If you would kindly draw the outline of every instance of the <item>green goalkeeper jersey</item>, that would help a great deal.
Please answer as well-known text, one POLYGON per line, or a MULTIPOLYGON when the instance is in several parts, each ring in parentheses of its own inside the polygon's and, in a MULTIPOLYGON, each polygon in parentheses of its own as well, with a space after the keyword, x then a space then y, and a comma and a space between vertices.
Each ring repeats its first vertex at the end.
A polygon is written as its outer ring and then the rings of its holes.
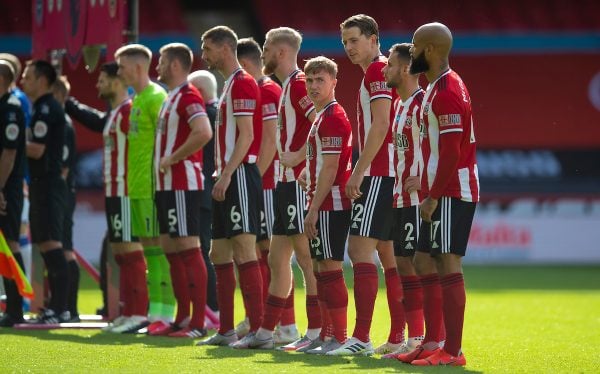
POLYGON ((156 128, 162 104, 167 96, 166 91, 156 83, 150 82, 150 84, 134 96, 130 116, 130 126, 128 136, 128 175, 127 180, 129 197, 133 199, 152 199, 154 191, 153 170, 153 158, 155 135, 156 128))

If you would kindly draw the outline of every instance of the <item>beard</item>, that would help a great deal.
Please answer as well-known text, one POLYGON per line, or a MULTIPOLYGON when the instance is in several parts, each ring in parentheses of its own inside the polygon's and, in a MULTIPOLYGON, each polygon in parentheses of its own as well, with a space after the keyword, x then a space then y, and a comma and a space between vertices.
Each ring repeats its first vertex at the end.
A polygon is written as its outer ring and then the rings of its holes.
POLYGON ((386 86, 389 88, 395 89, 396 88, 400 85, 399 82, 392 80, 386 80, 386 86))
POLYGON ((271 75, 274 74, 276 68, 278 67, 277 62, 276 60, 272 59, 273 60, 266 61, 263 67, 263 74, 267 75, 271 75))
POLYGON ((427 72, 430 68, 429 64, 425 58, 424 51, 423 51, 415 58, 414 56, 411 60, 411 63, 409 72, 413 75, 427 72))

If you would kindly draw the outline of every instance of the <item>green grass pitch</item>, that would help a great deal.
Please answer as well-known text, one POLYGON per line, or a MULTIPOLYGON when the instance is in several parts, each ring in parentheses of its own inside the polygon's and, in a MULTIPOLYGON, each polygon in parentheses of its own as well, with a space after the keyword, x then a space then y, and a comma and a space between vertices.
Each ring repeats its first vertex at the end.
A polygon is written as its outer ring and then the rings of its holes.
MULTIPOLYGON (((92 330, 18 331, 11 329, 0 329, 0 373, 80 373, 84 372, 179 373, 189 372, 244 373, 288 373, 343 372, 359 370, 366 372, 457 372, 600 373, 600 266, 544 266, 536 267, 514 266, 470 266, 465 268, 467 291, 467 303, 463 347, 467 360, 467 368, 419 368, 375 357, 317 357, 296 353, 286 353, 275 351, 240 351, 227 348, 207 347, 195 347, 193 340, 107 334, 92 330)), ((387 339, 389 320, 384 287, 382 281, 376 305, 371 338, 376 346, 387 339)), ((100 293, 88 277, 84 277, 80 294, 80 313, 92 313, 100 304, 100 293)), ((306 326, 303 288, 296 287, 296 314, 299 327, 303 331, 306 326)), ((354 307, 351 289, 348 319, 350 335, 354 324, 354 307)), ((240 320, 243 314, 241 298, 237 293, 236 321, 240 320)), ((346 269, 346 282, 351 288, 351 273, 346 269)), ((297 278, 296 285, 301 285, 301 279, 297 278)))

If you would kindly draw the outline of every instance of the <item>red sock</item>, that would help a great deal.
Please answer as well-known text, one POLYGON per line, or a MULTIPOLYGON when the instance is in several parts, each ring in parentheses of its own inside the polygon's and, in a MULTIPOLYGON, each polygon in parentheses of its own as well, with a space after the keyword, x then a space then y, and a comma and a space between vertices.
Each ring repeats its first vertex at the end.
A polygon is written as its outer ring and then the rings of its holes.
POLYGON ((204 327, 207 287, 207 269, 202 256, 200 248, 193 248, 180 252, 180 255, 185 267, 187 273, 189 294, 190 296, 192 307, 192 313, 189 326, 192 328, 202 329, 204 327))
POLYGON ((443 309, 446 332, 446 339, 444 349, 446 352, 454 356, 458 356, 461 350, 464 315, 466 300, 466 296, 463 273, 453 273, 442 277, 441 281, 443 297, 443 309))
POLYGON ((131 301, 128 297, 129 281, 129 276, 130 272, 128 271, 127 266, 124 262, 123 255, 119 254, 114 254, 115 261, 119 266, 119 300, 121 305, 122 303, 121 315, 130 317, 132 314, 131 301))
POLYGON ((390 343, 398 344, 404 341, 404 333, 406 321, 405 312, 403 302, 403 290, 400 277, 396 268, 390 268, 384 270, 386 284, 387 298, 391 321, 388 339, 390 343))
POLYGON ((263 300, 266 302, 268 295, 269 286, 270 282, 270 270, 268 262, 269 250, 261 250, 261 256, 259 260, 261 276, 262 278, 263 300))
POLYGON ((423 289, 423 308, 426 331, 425 337, 423 343, 434 342, 439 342, 445 339, 444 338, 445 334, 443 322, 442 299, 441 285, 439 277, 437 273, 433 273, 427 275, 421 276, 421 281, 423 289))
POLYGON ((355 263, 353 267, 354 273, 354 294, 356 310, 356 322, 353 336, 363 342, 368 342, 375 301, 378 289, 378 278, 377 267, 371 263, 355 263))
POLYGON ((190 297, 188 284, 189 282, 185 266, 181 257, 178 253, 165 253, 170 266, 170 273, 174 295, 177 301, 177 311, 174 323, 178 325, 182 323, 187 318, 190 316, 190 297))
POLYGON ((318 329, 322 327, 321 313, 320 312, 318 297, 317 295, 306 295, 306 311, 307 315, 308 323, 307 329, 318 329))
POLYGON ((280 319, 281 314, 286 304, 286 299, 282 298, 269 294, 266 301, 265 306, 265 311, 263 321, 261 327, 272 332, 280 319))
POLYGON ((258 261, 251 261, 238 265, 240 287, 247 306, 247 312, 250 324, 250 331, 254 332, 261 326, 263 315, 264 306, 262 298, 262 278, 258 261))
POLYGON ((314 274, 317 282, 317 287, 318 295, 317 293, 318 303, 322 323, 321 327, 320 336, 321 340, 324 340, 326 336, 331 336, 333 333, 333 328, 330 315, 327 306, 327 301, 326 294, 323 281, 320 273, 315 272, 314 274))
POLYGON ((295 324, 295 320, 294 297, 294 282, 292 278, 292 283, 290 293, 286 300, 286 304, 281 314, 280 325, 285 326, 295 324))
POLYGON ((408 328, 408 337, 416 337, 424 335, 423 299, 423 290, 419 276, 403 276, 401 277, 404 294, 404 306, 408 328))
POLYGON ((345 342, 347 338, 347 316, 348 294, 342 271, 341 269, 336 271, 322 272, 321 277, 323 281, 327 300, 327 305, 332 322, 334 335, 337 341, 341 343, 345 342))
POLYGON ((127 267, 128 276, 128 295, 127 297, 130 305, 129 309, 132 315, 142 316, 146 316, 148 311, 148 305, 149 301, 148 296, 148 289, 146 275, 147 268, 143 252, 142 250, 123 254, 124 263, 127 267))
POLYGON ((220 327, 218 333, 224 334, 234 329, 234 297, 236 282, 233 262, 222 264, 215 264, 214 267, 216 273, 217 287, 217 300, 219 307, 220 327))

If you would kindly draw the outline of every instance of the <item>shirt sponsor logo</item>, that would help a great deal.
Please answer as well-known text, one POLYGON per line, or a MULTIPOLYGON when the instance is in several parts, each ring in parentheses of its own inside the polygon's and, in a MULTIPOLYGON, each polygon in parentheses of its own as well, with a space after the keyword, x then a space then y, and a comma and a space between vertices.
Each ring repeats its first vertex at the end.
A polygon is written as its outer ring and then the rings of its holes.
POLYGON ((305 110, 306 109, 310 106, 312 105, 312 101, 310 100, 308 96, 304 96, 299 102, 300 107, 305 110))
POLYGON ((38 120, 35 124, 33 130, 35 137, 40 138, 45 137, 48 131, 48 127, 46 123, 44 121, 38 120))
POLYGON ((394 142, 395 148, 399 151, 403 152, 409 149, 409 142, 407 137, 405 134, 397 133, 395 134, 394 135, 394 142))
POLYGON ((323 148, 327 147, 328 148, 341 148, 342 144, 342 137, 322 137, 321 141, 323 148))
POLYGON ((370 85, 370 92, 373 93, 383 91, 387 93, 391 92, 391 89, 387 87, 387 85, 385 81, 378 81, 374 82, 371 82, 370 85))
POLYGON ((16 140, 19 134, 19 128, 17 124, 11 123, 6 128, 5 132, 6 138, 10 141, 12 141, 16 140))
POLYGON ((236 110, 254 110, 256 107, 256 100, 250 99, 237 99, 233 100, 233 109, 236 110))
POLYGON ((440 115, 438 118, 439 126, 448 126, 461 125, 461 115, 459 114, 449 114, 445 115, 440 115))
POLYGON ((201 104, 197 103, 192 103, 194 104, 191 104, 186 107, 186 111, 189 117, 199 113, 205 113, 205 111, 201 104))

